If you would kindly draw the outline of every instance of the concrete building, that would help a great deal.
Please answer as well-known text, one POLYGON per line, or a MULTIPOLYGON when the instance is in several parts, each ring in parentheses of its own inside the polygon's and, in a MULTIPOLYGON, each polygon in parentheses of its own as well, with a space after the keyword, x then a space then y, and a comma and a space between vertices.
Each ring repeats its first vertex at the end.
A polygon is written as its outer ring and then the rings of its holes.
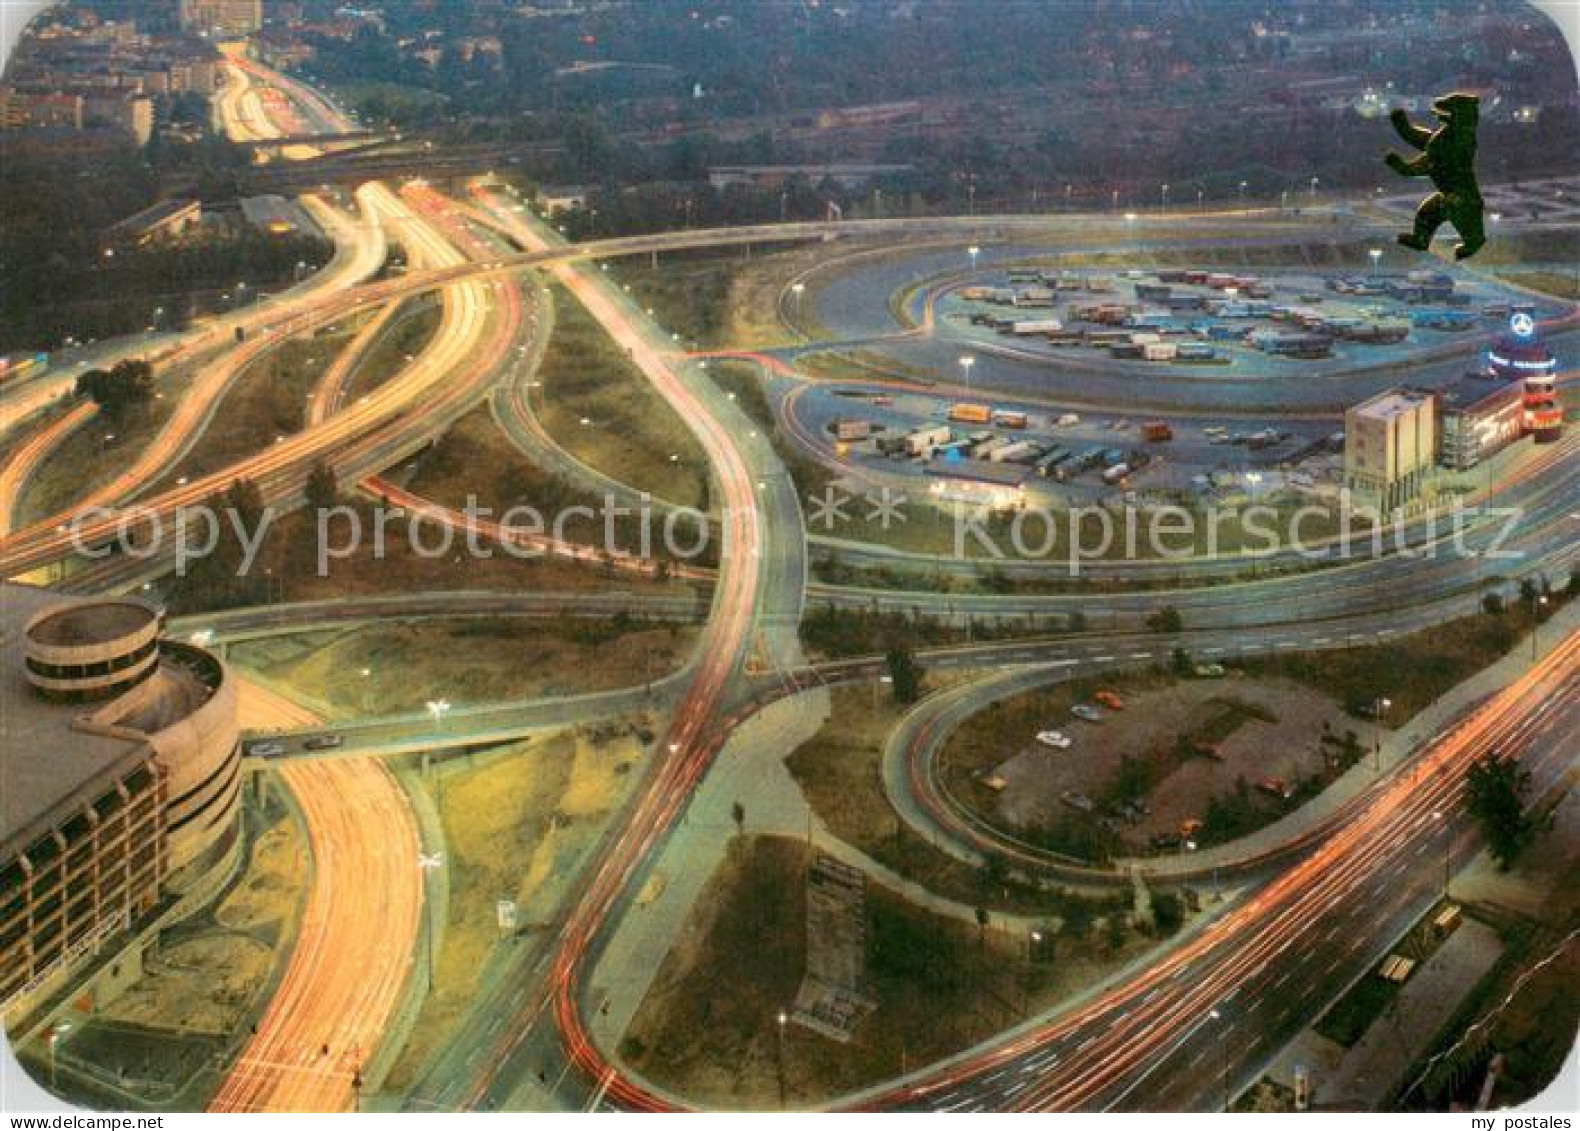
POLYGON ((246 36, 258 31, 263 23, 262 0, 180 0, 179 13, 181 26, 185 29, 203 34, 222 36, 246 36))
POLYGON ((1344 484, 1366 501, 1389 513, 1420 501, 1436 462, 1438 449, 1436 399, 1431 393, 1409 389, 1392 389, 1348 409, 1345 416, 1344 484))
POLYGON ((203 902, 237 859, 240 774, 235 687, 221 662, 202 649, 161 639, 162 616, 149 605, 126 597, 85 602, 27 586, 7 584, 0 591, 0 704, 7 729, 0 759, 0 1012, 9 1022, 29 1015, 67 990, 91 997, 111 958, 115 972, 151 931, 203 902))

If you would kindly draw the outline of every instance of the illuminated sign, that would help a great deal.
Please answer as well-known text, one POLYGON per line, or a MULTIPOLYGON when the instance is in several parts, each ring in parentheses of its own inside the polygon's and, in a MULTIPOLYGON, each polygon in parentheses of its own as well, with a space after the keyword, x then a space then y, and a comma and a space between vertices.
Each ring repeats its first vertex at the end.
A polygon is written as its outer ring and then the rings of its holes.
POLYGON ((1489 361, 1496 365, 1524 370, 1543 371, 1553 368, 1556 363, 1556 359, 1549 359, 1541 362, 1509 359, 1493 353, 1488 354, 1489 361))
POLYGON ((1535 332, 1535 321, 1529 313, 1522 311, 1514 314, 1510 321, 1510 328, 1515 335, 1522 337, 1529 337, 1535 332))

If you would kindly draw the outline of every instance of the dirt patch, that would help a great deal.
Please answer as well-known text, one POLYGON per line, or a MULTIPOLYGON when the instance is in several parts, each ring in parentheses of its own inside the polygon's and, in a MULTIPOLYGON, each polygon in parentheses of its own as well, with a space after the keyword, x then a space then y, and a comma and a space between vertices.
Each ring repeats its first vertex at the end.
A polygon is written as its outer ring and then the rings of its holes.
POLYGON ((962 1050, 1029 1015, 1054 1007, 1146 949, 1151 940, 1122 930, 1116 941, 1084 924, 1080 939, 1071 931, 1034 955, 1018 934, 934 914, 869 881, 867 888, 867 989, 878 1008, 860 1023, 850 1043, 840 1043, 792 1024, 785 1026, 782 1051, 775 1018, 794 998, 804 970, 807 848, 799 839, 737 837, 697 903, 682 943, 668 955, 621 1044, 622 1053, 634 1067, 661 1085, 716 1107, 758 1109, 779 1107, 781 1069, 787 1106, 820 1104, 962 1050))
POLYGON ((334 719, 410 712, 431 698, 443 697, 458 705, 581 693, 636 685, 661 678, 685 664, 700 630, 694 625, 644 623, 613 618, 479 617, 402 622, 386 621, 342 632, 241 643, 232 648, 231 661, 257 670, 275 684, 308 688, 334 719))

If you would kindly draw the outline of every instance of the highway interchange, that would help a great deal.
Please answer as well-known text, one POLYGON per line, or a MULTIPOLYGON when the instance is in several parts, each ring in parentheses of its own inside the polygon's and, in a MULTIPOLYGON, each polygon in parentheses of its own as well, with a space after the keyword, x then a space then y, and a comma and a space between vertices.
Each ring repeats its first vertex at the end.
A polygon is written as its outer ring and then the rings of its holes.
MULTIPOLYGON (((380 839, 416 836, 399 812, 365 829, 314 807, 329 791, 387 809, 397 792, 378 759, 406 752, 483 747, 574 723, 661 708, 668 713, 651 768, 585 864, 574 904, 555 910, 558 932, 495 957, 487 977, 506 991, 465 1020, 406 1099, 409 1107, 507 1107, 544 1062, 559 1062, 554 1103, 657 1109, 686 1104, 627 1070, 590 1033, 588 983, 732 730, 772 703, 881 674, 881 661, 808 662, 796 630, 807 607, 920 611, 943 620, 1023 618, 1046 629, 1039 636, 923 652, 927 667, 994 670, 959 693, 961 718, 1015 687, 1156 663, 1176 643, 1206 657, 1347 646, 1406 632, 1476 609, 1489 578, 1476 556, 1394 553, 1247 580, 1243 559, 1093 566, 1098 574, 1164 573, 1154 588, 1005 595, 826 585, 812 576, 816 555, 927 572, 975 565, 808 537, 794 484, 768 436, 595 265, 612 258, 690 248, 819 241, 1031 240, 1052 248, 1071 238, 1036 216, 778 225, 566 244, 496 187, 478 183, 464 200, 421 183, 370 182, 355 189, 354 212, 317 195, 303 201, 337 244, 331 264, 296 287, 183 336, 98 349, 92 358, 147 354, 165 374, 191 368, 179 406, 152 443, 57 516, 15 521, 26 481, 92 410, 84 405, 26 432, 28 418, 69 386, 71 372, 51 372, 5 394, 9 425, 23 438, 0 472, 9 524, 0 551, 8 577, 26 574, 113 539, 128 507, 167 520, 245 475, 279 506, 295 506, 317 461, 368 493, 492 539, 519 539, 571 563, 603 561, 592 548, 475 521, 403 489, 385 474, 484 399, 523 452, 599 492, 612 484, 557 446, 521 395, 552 323, 533 278, 547 274, 587 310, 696 436, 713 473, 719 566, 691 572, 706 597, 603 593, 432 593, 250 609, 184 618, 175 629, 220 643, 400 616, 607 616, 619 612, 703 622, 691 661, 649 685, 574 697, 462 706, 438 722, 422 713, 338 724, 342 746, 314 754, 300 744, 322 726, 282 705, 270 727, 287 747, 278 772, 301 803, 316 844, 380 856, 380 839), (317 386, 307 426, 229 468, 172 485, 165 476, 198 441, 243 371, 287 342, 351 318, 360 328, 317 386), (440 303, 439 328, 406 367, 356 400, 346 397, 361 362, 403 307, 426 295, 440 303), (1145 617, 1166 605, 1180 610, 1187 627, 1175 642, 1144 631, 1145 617), (407 250, 406 272, 379 276, 390 241, 407 250), (1057 626, 1074 611, 1093 625, 1077 637, 1057 626)), ((848 1102, 853 1106, 973 1109, 1217 1108, 1224 1087, 1248 1084, 1276 1050, 1436 897, 1442 840, 1463 857, 1475 843, 1457 802, 1465 768, 1490 747, 1518 752, 1545 783, 1567 770, 1580 693, 1580 637, 1553 632, 1541 664, 1458 723, 1423 741, 1412 758, 1313 836, 1278 857, 1245 861, 1260 885, 1178 941, 1139 977, 848 1102), (1222 1078, 1201 1065, 1228 1046, 1222 1078)), ((325 975, 321 983, 287 973, 286 988, 214 1103, 225 1108, 344 1106, 351 1100, 344 1040, 333 1071, 302 1068, 328 1013, 367 1006, 323 995, 350 972, 325 975)), ((1522 556, 1503 578, 1563 574, 1574 563, 1575 436, 1568 437, 1485 498, 1522 511, 1511 533, 1487 519, 1471 529, 1471 547, 1500 543, 1522 556)), ((235 54, 219 111, 234 137, 248 141, 353 129, 316 91, 235 54)), ((379 986, 385 1012, 415 964, 417 926, 410 899, 366 907, 315 890, 326 946, 345 956, 376 937, 390 959, 379 986)), ((1305 225, 1258 212, 1213 218, 1211 236, 1170 237, 1171 217, 1090 220, 1077 241, 1163 247, 1215 239, 1292 240, 1305 225)), ((924 792, 900 808, 969 856, 991 851, 1066 874, 969 825, 924 792)), ((83 592, 156 582, 172 565, 169 551, 148 559, 110 558, 73 566, 68 585, 83 592)), ((921 753, 895 761, 897 782, 926 762, 921 753)), ((1057 575, 1057 563, 1012 565, 1028 577, 1057 575)), ((417 882, 404 854, 387 883, 417 882)), ((652 563, 632 556, 617 568, 651 573, 652 563)), ((316 149, 288 145, 281 157, 311 159, 316 149)), ((1128 883, 1114 872, 1085 880, 1128 883)))

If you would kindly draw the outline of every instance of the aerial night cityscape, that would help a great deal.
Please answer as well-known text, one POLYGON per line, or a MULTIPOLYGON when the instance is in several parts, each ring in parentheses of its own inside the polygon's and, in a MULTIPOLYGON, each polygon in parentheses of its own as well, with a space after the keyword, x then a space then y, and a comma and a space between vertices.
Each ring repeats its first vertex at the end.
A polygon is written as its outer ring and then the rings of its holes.
POLYGON ((460 1112, 1070 1112, 1125 1118, 1429 1118, 1471 1131, 1573 1131, 1580 1094, 1580 326, 1580 4, 1538 0, 3 0, 0 4, 0 992, 7 1126, 123 1131, 236 1112, 434 1119, 460 1112))

